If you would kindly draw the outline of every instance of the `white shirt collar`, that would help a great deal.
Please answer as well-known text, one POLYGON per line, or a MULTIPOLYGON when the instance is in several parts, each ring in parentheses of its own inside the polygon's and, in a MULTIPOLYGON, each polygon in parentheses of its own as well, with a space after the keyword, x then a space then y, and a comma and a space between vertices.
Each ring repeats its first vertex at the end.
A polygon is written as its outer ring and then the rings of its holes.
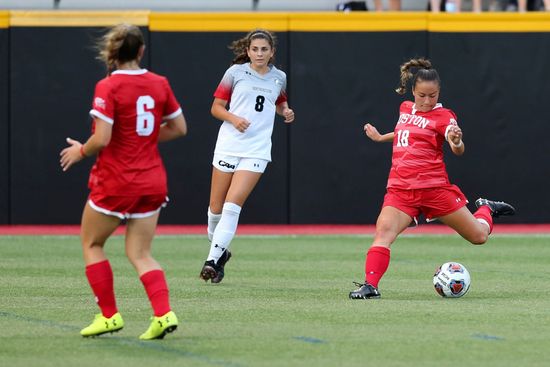
MULTIPOLYGON (((417 111, 416 106, 416 104, 413 104, 412 109, 412 114, 415 115, 417 111)), ((432 111, 438 108, 442 108, 443 107, 441 103, 437 103, 432 110, 432 111)))
POLYGON ((111 75, 119 74, 126 75, 141 75, 147 73, 148 70, 146 69, 140 69, 136 70, 118 70, 114 71, 111 75))

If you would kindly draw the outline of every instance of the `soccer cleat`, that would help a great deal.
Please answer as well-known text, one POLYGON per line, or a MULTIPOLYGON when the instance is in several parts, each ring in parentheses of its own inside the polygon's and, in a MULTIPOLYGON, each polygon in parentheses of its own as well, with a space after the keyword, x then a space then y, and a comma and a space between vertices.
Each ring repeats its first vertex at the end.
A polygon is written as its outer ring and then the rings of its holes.
POLYGON ((204 264, 199 276, 202 279, 206 282, 211 279, 218 277, 218 272, 220 268, 213 260, 209 260, 204 263, 204 264))
POLYGON ((178 325, 178 319, 173 311, 170 311, 164 315, 159 317, 153 316, 152 321, 149 327, 146 332, 140 335, 139 339, 144 340, 163 339, 166 334, 172 332, 176 330, 178 325))
POLYGON ((120 314, 121 313, 116 312, 112 317, 108 318, 104 317, 101 313, 96 315, 93 322, 87 327, 81 330, 80 333, 83 337, 93 337, 101 335, 107 333, 111 333, 116 332, 120 330, 124 327, 124 322, 120 314))
POLYGON ((379 298, 382 296, 381 295, 377 288, 367 283, 360 283, 354 282, 355 285, 359 287, 359 288, 349 293, 349 298, 352 299, 368 299, 379 298))
POLYGON ((212 284, 213 283, 219 283, 223 280, 224 276, 224 267, 231 257, 232 256, 230 251, 226 249, 218 261, 217 264, 218 269, 217 270, 217 275, 211 279, 212 284))
POLYGON ((515 215, 515 211, 514 207, 507 203, 500 201, 493 201, 486 199, 480 198, 475 201, 476 208, 478 208, 485 205, 489 207, 491 211, 491 215, 494 217, 515 215))

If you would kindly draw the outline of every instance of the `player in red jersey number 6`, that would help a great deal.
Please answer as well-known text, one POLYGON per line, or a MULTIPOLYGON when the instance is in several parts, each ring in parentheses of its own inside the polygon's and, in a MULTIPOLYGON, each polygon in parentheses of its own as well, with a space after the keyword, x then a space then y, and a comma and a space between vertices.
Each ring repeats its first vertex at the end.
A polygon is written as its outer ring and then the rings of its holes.
POLYGON ((382 209, 376 223, 376 229, 372 245, 368 251, 365 262, 365 283, 357 283, 359 288, 349 293, 351 299, 379 298, 378 283, 388 268, 390 260, 390 248, 397 236, 407 228, 412 221, 416 221, 419 214, 423 213, 428 221, 437 219, 452 228, 465 239, 473 244, 484 244, 493 228, 493 217, 515 214, 514 208, 507 203, 481 199, 476 200, 477 211, 472 214, 466 207, 467 199, 458 187, 450 183, 448 177, 443 159, 443 146, 446 141, 455 155, 461 156, 465 150, 462 131, 458 126, 456 115, 450 110, 443 107, 438 101, 440 86, 439 75, 427 59, 413 59, 401 65, 401 84, 397 92, 404 95, 407 81, 411 79, 414 102, 408 101, 403 102, 400 107, 400 115, 393 132, 381 135, 373 125, 365 124, 365 132, 369 138, 377 142, 393 142, 392 162, 382 209))
POLYGON ((177 328, 178 320, 169 303, 169 292, 164 273, 160 265, 151 255, 151 248, 160 210, 167 203, 167 183, 166 172, 158 150, 158 143, 175 139, 186 134, 187 126, 181 109, 166 78, 141 68, 139 64, 145 49, 143 35, 138 27, 122 23, 110 29, 101 40, 99 45, 100 57, 108 67, 108 76, 97 83, 91 113, 93 120, 92 136, 83 144, 68 137, 69 147, 61 151, 61 165, 64 171, 87 156, 98 155, 91 171, 89 181, 90 194, 82 215, 81 238, 87 278, 101 311, 89 326, 81 330, 81 335, 87 337, 117 331, 123 328, 124 322, 116 306, 112 270, 103 248, 107 240, 123 220, 127 220, 125 247, 127 257, 135 268, 146 291, 154 312, 150 326, 140 339, 160 339, 177 328))
POLYGON ((236 56, 231 67, 227 70, 214 94, 214 100, 211 110, 212 115, 223 122, 220 128, 214 154, 210 199, 208 211, 208 238, 211 242, 210 251, 200 273, 200 279, 214 283, 222 282, 225 272, 224 267, 231 256, 229 247, 237 228, 241 208, 261 177, 271 159, 271 137, 273 129, 275 114, 283 116, 286 123, 294 122, 294 111, 288 107, 286 92, 286 74, 272 64, 275 51, 275 37, 269 32, 262 29, 255 29, 243 38, 233 42, 230 47, 236 56))

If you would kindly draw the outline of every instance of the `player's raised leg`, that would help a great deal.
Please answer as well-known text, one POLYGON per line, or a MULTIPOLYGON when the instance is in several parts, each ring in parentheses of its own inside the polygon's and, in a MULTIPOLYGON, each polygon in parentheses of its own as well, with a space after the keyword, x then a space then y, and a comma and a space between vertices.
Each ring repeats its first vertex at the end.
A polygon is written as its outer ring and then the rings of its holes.
POLYGON ((485 243, 493 229, 493 217, 497 217, 503 215, 513 215, 516 211, 511 205, 503 202, 497 202, 484 199, 479 199, 476 201, 477 211, 472 214, 465 206, 456 211, 448 215, 439 218, 441 221, 452 228, 464 238, 473 244, 480 245, 485 243))

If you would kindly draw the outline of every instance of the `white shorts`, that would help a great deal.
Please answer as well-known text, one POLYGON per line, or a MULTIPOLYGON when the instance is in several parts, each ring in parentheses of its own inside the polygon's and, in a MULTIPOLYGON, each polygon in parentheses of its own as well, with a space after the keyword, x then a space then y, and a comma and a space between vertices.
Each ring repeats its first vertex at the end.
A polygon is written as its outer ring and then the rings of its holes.
POLYGON ((238 157, 234 156, 219 154, 215 154, 213 160, 212 165, 217 169, 223 172, 232 173, 238 170, 243 170, 260 173, 264 173, 265 170, 269 162, 267 160, 255 158, 238 157))

